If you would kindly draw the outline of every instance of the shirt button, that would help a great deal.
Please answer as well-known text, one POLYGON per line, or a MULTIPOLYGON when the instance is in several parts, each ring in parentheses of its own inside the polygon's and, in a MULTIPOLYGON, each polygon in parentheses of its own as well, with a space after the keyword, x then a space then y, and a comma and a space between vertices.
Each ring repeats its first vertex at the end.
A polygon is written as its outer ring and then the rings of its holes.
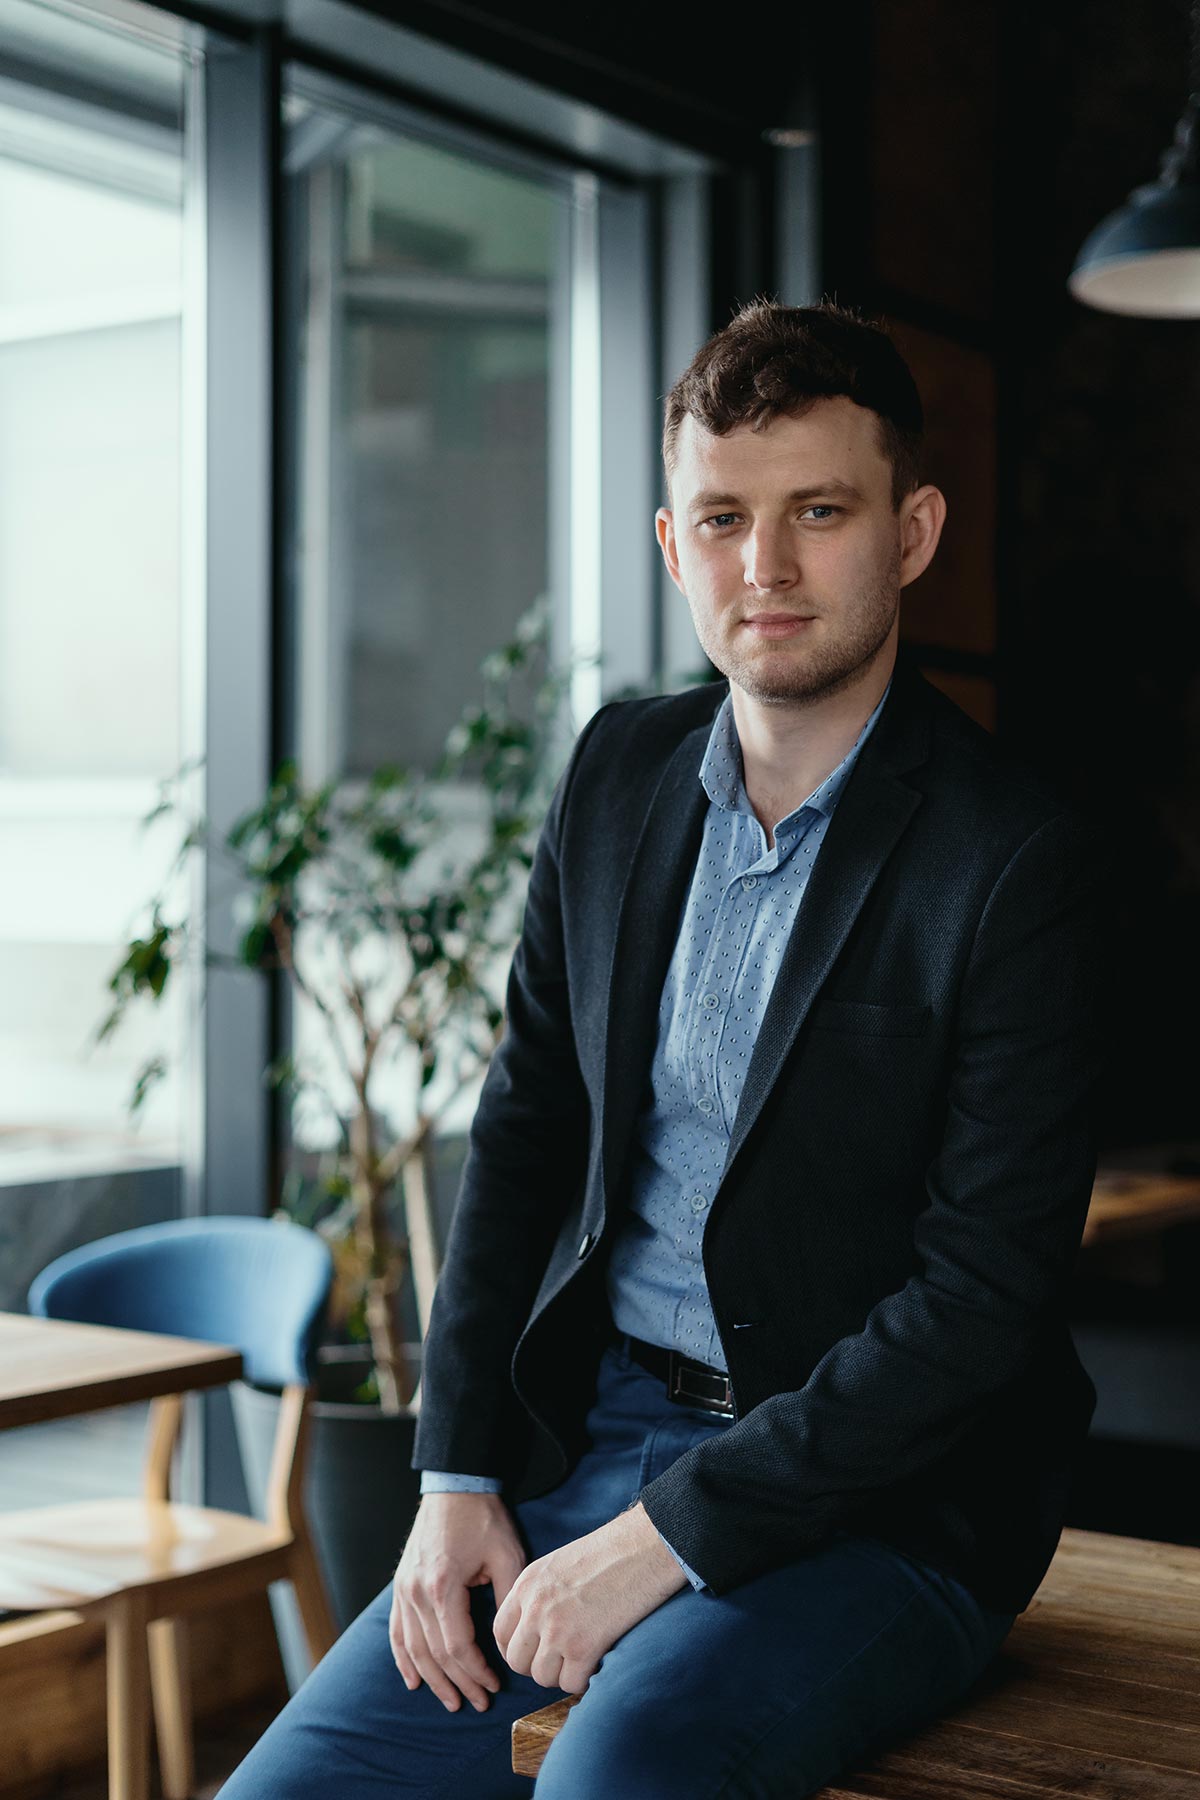
POLYGON ((594 1240, 592 1233, 587 1233, 581 1240, 578 1251, 578 1259, 583 1259, 589 1252, 594 1240))
POLYGON ((716 1008, 719 1004, 719 996, 714 993, 707 993, 702 998, 702 1005, 709 1010, 716 1008))
POLYGON ((691 1201, 691 1207, 694 1213, 700 1213, 704 1211, 708 1204, 706 1197, 702 1195, 695 1195, 691 1201))
POLYGON ((748 891, 754 889, 758 884, 758 878, 752 875, 743 878, 742 885, 744 889, 748 891))
POLYGON ((715 1102, 707 1096, 700 1099, 697 1103, 698 1108, 702 1113, 709 1114, 713 1113, 715 1102))

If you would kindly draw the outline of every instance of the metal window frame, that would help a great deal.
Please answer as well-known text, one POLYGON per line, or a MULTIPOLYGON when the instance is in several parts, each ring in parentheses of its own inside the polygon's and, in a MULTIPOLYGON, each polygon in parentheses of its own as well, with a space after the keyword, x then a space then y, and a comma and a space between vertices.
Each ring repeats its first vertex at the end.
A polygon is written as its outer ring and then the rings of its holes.
MULTIPOLYGON (((260 801, 275 762, 273 645, 278 583, 278 460, 276 350, 278 201, 277 134, 280 70, 278 34, 267 28, 251 42, 208 45, 204 86, 206 286, 206 812, 216 837, 221 837, 241 811, 260 801)), ((272 1052, 272 1010, 268 984, 252 972, 213 969, 208 977, 205 1059, 205 1161, 203 1211, 261 1213, 270 1173, 268 1110, 262 1099, 262 1073, 272 1052)), ((226 875, 213 861, 206 886, 207 942, 220 953, 235 949, 239 934, 226 875)))
MULTIPOLYGON (((659 392, 664 403, 672 385, 712 331, 712 183, 706 176, 676 176, 664 186, 659 237, 662 293, 658 375, 659 392)), ((674 585, 655 546, 657 645, 657 667, 662 684, 669 689, 681 685, 706 663, 697 641, 687 602, 674 585)), ((662 408, 655 419, 654 457, 661 505, 671 504, 660 455, 662 408)))
MULTIPOLYGON (((279 607, 279 530, 278 307, 280 43, 278 33, 268 27, 248 41, 206 39, 202 106, 205 264, 204 694, 205 813, 218 840, 238 815, 260 801, 277 759, 275 642, 279 607)), ((260 1215, 274 1188, 274 1112, 261 1078, 278 1042, 282 978, 219 966, 208 969, 202 1038, 201 1165, 188 1191, 191 1208, 202 1213, 260 1215)), ((208 1502, 241 1509, 246 1499, 227 1396, 220 1393, 203 1401, 203 1491, 208 1502)), ((209 856, 204 873, 205 943, 226 956, 235 950, 240 933, 227 871, 209 856)))

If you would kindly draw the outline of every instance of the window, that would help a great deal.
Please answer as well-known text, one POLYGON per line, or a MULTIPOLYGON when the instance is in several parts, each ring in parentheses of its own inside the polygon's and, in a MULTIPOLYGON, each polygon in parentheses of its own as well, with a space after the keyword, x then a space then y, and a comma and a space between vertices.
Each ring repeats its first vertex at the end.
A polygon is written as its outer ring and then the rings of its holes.
POLYGON ((365 773, 384 761, 430 769, 462 707, 478 690, 478 665, 533 603, 551 592, 555 513, 569 502, 554 466, 566 460, 555 434, 565 395, 571 237, 570 179, 505 164, 317 101, 302 90, 288 99, 289 218, 295 250, 292 296, 303 307, 296 327, 297 457, 294 600, 298 618, 298 739, 307 775, 365 773))
POLYGON ((0 94, 0 576, 0 930, 0 1214, 10 1246, 0 1304, 21 1304, 29 1275, 65 1241, 174 1209, 174 1182, 133 1192, 119 1182, 93 1185, 91 1223, 76 1230, 60 1186, 55 1208, 28 1206, 32 1183, 177 1164, 186 1087, 187 997, 180 987, 160 1015, 129 1020, 110 1045, 88 1048, 109 999, 104 982, 171 860, 171 831, 140 832, 140 822, 183 757, 181 646, 185 612, 183 479, 184 304, 189 248, 183 132, 189 59, 176 48, 28 0, 7 0, 0 26, 7 73, 0 94), (131 1129, 125 1109, 138 1066, 165 1047, 172 1073, 149 1100, 141 1129, 131 1129))

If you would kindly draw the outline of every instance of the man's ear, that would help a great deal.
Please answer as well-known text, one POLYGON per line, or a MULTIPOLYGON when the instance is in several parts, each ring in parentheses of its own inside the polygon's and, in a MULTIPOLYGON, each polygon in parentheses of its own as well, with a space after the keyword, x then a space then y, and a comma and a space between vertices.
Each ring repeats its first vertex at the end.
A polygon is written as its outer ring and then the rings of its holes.
POLYGON ((679 567, 675 534, 673 513, 669 508, 661 507, 655 513, 655 524, 657 540, 666 566, 672 580, 681 593, 685 593, 679 567))
POLYGON ((906 497, 902 505, 900 586, 905 586, 917 578, 931 562, 939 542, 947 511, 947 503, 941 491, 933 485, 925 485, 906 497))

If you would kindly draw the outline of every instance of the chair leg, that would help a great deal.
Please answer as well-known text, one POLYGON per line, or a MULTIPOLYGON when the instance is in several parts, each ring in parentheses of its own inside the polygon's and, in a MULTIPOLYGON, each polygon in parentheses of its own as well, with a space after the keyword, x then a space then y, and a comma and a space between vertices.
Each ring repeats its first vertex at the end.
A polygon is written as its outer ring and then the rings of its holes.
POLYGON ((143 1595, 134 1592, 117 1595, 105 1607, 108 1728, 109 1800, 149 1800, 149 1687, 146 1660, 148 1609, 143 1595))
POLYGON ((296 1596, 309 1652, 314 1666, 332 1646, 338 1634, 324 1582, 311 1541, 306 1535, 297 1535, 293 1543, 289 1560, 289 1574, 296 1596))
POLYGON ((148 1633, 150 1672, 163 1795, 163 1800, 190 1800, 194 1785, 194 1768, 187 1630, 185 1620, 178 1618, 162 1618, 150 1621, 148 1633))

